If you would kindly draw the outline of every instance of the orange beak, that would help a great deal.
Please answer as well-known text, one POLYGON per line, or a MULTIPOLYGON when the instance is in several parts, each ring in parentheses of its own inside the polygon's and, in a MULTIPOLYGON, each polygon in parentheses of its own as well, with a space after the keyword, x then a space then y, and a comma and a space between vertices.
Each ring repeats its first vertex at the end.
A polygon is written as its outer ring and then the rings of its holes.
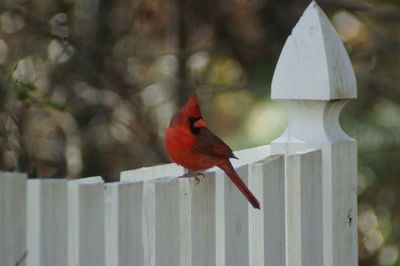
POLYGON ((201 128, 206 127, 206 124, 203 119, 200 119, 196 121, 193 126, 196 128, 201 128))

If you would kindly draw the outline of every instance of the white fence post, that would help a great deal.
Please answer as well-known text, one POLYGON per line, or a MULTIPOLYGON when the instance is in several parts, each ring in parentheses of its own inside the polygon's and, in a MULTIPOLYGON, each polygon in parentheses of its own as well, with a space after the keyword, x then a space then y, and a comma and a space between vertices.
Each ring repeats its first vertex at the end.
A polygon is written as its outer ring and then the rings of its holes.
POLYGON ((28 266, 50 266, 54 265, 67 266, 67 241, 68 237, 67 226, 67 214, 68 210, 67 197, 67 181, 60 179, 29 179, 28 184, 27 219, 27 249, 28 247, 27 262, 28 266))
POLYGON ((26 258, 27 254, 26 245, 26 183, 27 174, 17 173, 12 173, 0 172, 0 265, 6 265, 19 266, 26 265, 26 258))
POLYGON ((68 232, 69 236, 68 241, 68 266, 105 266, 105 255, 104 230, 105 226, 104 217, 104 184, 101 177, 93 177, 68 181, 68 232))
MULTIPOLYGON (((322 222, 323 226, 322 235, 319 246, 323 249, 322 257, 324 266, 357 266, 358 255, 357 248, 357 216, 356 193, 357 157, 356 142, 342 131, 339 121, 340 111, 348 99, 356 98, 356 80, 349 58, 338 35, 326 16, 316 3, 312 2, 308 7, 288 38, 278 61, 272 83, 272 98, 281 102, 285 105, 288 111, 288 126, 285 132, 270 145, 273 153, 293 154, 297 152, 313 149, 322 149, 322 222)), ((292 227, 293 221, 297 216, 286 215, 287 232, 287 256, 300 251, 302 256, 311 255, 304 250, 309 246, 298 246, 301 250, 294 251, 288 249, 297 234, 290 234, 291 230, 301 230, 302 224, 297 229, 292 227)), ((290 197, 289 191, 293 189, 287 182, 286 187, 286 198, 290 197)), ((288 201, 287 209, 293 209, 295 202, 288 201)), ((300 193, 310 193, 305 187, 300 187, 300 193)), ((301 265, 295 262, 288 261, 288 266, 301 265)), ((311 260, 303 259, 304 263, 311 260)))

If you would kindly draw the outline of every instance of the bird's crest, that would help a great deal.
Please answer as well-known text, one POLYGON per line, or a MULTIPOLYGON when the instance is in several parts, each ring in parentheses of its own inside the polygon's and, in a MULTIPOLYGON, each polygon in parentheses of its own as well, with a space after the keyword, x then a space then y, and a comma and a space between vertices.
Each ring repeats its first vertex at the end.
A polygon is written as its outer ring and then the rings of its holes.
POLYGON ((200 117, 202 116, 201 111, 199 106, 197 97, 195 93, 192 93, 185 105, 182 108, 180 112, 193 117, 200 117))

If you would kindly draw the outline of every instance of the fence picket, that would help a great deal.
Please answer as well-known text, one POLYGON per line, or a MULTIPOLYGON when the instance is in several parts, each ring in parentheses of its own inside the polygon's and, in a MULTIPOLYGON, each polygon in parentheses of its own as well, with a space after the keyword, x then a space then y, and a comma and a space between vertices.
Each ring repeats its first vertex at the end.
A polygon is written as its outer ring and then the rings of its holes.
POLYGON ((225 181, 226 177, 223 171, 215 171, 215 198, 216 202, 215 207, 215 227, 216 233, 215 232, 216 258, 216 265, 226 265, 225 260, 226 255, 225 254, 225 195, 225 181))
POLYGON ((248 265, 265 265, 264 246, 264 214, 265 210, 264 193, 264 184, 265 180, 264 173, 263 160, 249 164, 248 173, 248 179, 247 181, 249 189, 253 192, 260 202, 260 210, 255 209, 249 204, 249 239, 248 243, 249 257, 249 261, 248 265))
POLYGON ((27 266, 50 266, 54 265, 67 266, 67 241, 68 237, 67 226, 67 212, 68 208, 67 201, 67 181, 59 179, 29 179, 27 190, 28 199, 27 204, 27 249, 28 247, 27 262, 27 266))
POLYGON ((287 232, 286 237, 287 257, 288 265, 303 265, 312 266, 323 265, 323 251, 324 247, 323 238, 323 229, 322 186, 321 150, 295 154, 287 157, 286 172, 286 206, 287 232))
POLYGON ((292 159, 296 160, 300 160, 300 179, 301 193, 300 197, 301 213, 301 261, 303 266, 318 266, 323 265, 323 250, 324 246, 323 237, 323 228, 322 187, 322 159, 321 150, 289 156, 288 161, 288 166, 290 165, 289 161, 292 159))
POLYGON ((104 221, 104 184, 101 177, 91 177, 68 182, 68 232, 69 236, 68 241, 68 266, 105 266, 105 262, 104 221))
MULTIPOLYGON (((250 260, 249 247, 249 208, 252 208, 246 199, 227 176, 225 176, 225 243, 225 265, 236 266, 248 265, 250 260)), ((235 170, 246 184, 248 183, 249 166, 245 165, 235 170)))
POLYGON ((216 179, 215 172, 207 172, 204 179, 202 177, 200 183, 190 182, 191 200, 191 224, 192 252, 191 250, 192 258, 192 266, 198 266, 203 265, 207 266, 218 265, 216 262, 216 200, 215 189, 216 179))
POLYGON ((285 181, 284 158, 281 154, 268 157, 257 165, 262 165, 263 169, 263 200, 264 206, 263 210, 264 218, 264 248, 265 266, 286 266, 285 253, 285 204, 285 181))
POLYGON ((106 184, 105 197, 105 224, 106 266, 137 266, 144 265, 144 252, 142 242, 142 227, 143 189, 143 182, 119 182, 106 184))
POLYGON ((186 266, 184 265, 190 266, 190 255, 191 247, 189 221, 190 215, 189 200, 184 198, 190 197, 188 187, 189 180, 182 180, 174 178, 161 180, 155 183, 155 265, 160 266, 177 265, 186 266))
POLYGON ((143 216, 142 220, 143 224, 143 230, 142 235, 144 251, 144 265, 152 266, 156 266, 156 243, 155 224, 156 220, 155 193, 155 182, 145 182, 143 185, 143 216))
POLYGON ((0 172, 0 265, 14 265, 19 266, 26 265, 26 258, 27 254, 26 245, 26 203, 27 199, 26 192, 26 181, 27 175, 20 173, 0 172))

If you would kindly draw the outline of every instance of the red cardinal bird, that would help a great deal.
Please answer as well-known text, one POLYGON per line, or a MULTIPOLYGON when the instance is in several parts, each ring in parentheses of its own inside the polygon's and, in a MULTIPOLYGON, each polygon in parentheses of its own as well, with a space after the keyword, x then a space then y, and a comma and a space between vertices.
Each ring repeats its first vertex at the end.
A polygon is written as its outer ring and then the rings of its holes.
POLYGON ((229 146, 207 128, 202 116, 196 95, 193 93, 187 102, 172 118, 169 126, 166 131, 165 142, 165 146, 166 152, 171 160, 177 164, 183 166, 190 171, 181 177, 195 177, 200 174, 203 170, 216 166, 223 170, 229 177, 232 181, 248 200, 254 208, 260 209, 260 203, 240 178, 234 169, 229 159, 236 158, 229 146))

